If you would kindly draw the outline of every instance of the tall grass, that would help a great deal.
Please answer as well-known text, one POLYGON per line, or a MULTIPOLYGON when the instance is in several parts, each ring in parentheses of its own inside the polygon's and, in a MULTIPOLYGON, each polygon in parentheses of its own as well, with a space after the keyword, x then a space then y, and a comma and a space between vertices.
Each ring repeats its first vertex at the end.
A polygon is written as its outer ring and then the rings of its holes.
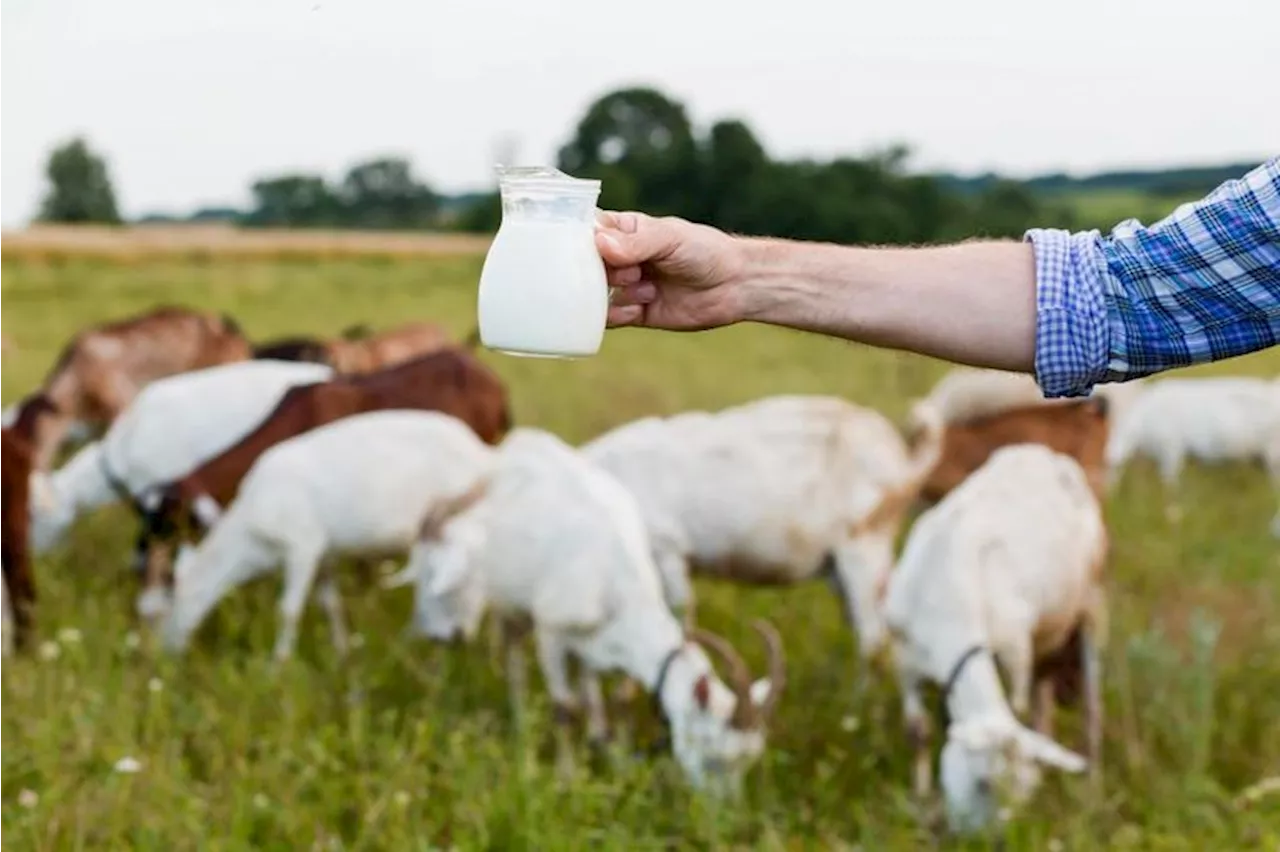
MULTIPOLYGON (((554 772, 545 699, 535 677, 527 726, 513 724, 500 671, 483 646, 459 651, 402 641, 409 591, 381 592, 354 570, 342 577, 359 646, 345 663, 335 660, 321 616, 308 612, 294 663, 279 669, 269 663, 278 582, 266 579, 225 601, 181 660, 160 654, 132 620, 132 579, 125 570, 133 520, 115 506, 81 520, 66 544, 38 562, 40 646, 30 657, 4 661, 2 829, 7 849, 564 849, 613 848, 910 849, 937 845, 909 798, 908 756, 895 688, 883 678, 862 702, 854 701, 854 640, 824 586, 767 591, 700 582, 700 620, 731 638, 758 671, 764 656, 746 622, 767 614, 785 636, 790 675, 765 762, 750 774, 744 803, 720 807, 689 795, 669 758, 639 758, 630 750, 595 758, 582 749, 577 777, 563 782, 554 772), (116 771, 124 757, 138 762, 137 772, 116 771)), ((1053 778, 1007 834, 1013 849, 1246 849, 1280 845, 1280 795, 1238 806, 1239 792, 1280 769, 1280 572, 1267 526, 1275 501, 1261 472, 1247 468, 1189 469, 1184 480, 1186 519, 1172 527, 1163 517, 1159 484, 1148 465, 1136 464, 1106 507, 1116 550, 1111 565, 1111 635, 1104 657, 1106 728, 1104 790, 1095 797, 1081 778, 1053 778)), ((209 258, 204 262, 13 261, 5 252, 3 331, 18 347, 2 361, 6 404, 36 385, 68 335, 84 325, 170 301, 230 311, 253 337, 434 317, 461 334, 472 327, 479 256, 315 262, 209 258)), ((598 358, 556 363, 483 354, 510 383, 518 422, 546 427, 576 442, 640 415, 729 405, 773 393, 831 393, 878 408, 894 419, 947 368, 940 363, 775 329, 745 326, 696 335, 611 331, 598 358)), ((1264 354, 1196 371, 1273 374, 1280 357, 1264 354)), ((611 717, 634 722, 637 751, 657 734, 644 702, 611 717)), ((1064 709, 1057 728, 1065 745, 1083 747, 1075 712, 1064 709)))

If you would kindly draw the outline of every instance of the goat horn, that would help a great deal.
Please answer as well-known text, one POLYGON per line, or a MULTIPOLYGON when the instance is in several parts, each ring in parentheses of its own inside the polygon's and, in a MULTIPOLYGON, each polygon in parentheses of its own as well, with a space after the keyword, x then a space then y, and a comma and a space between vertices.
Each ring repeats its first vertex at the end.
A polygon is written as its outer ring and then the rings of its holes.
POLYGON ((729 684, 735 696, 735 705, 729 722, 730 726, 742 730, 752 727, 755 721, 754 709, 750 697, 750 677, 748 668, 740 656, 725 639, 702 628, 695 627, 689 631, 689 637, 706 648, 713 651, 722 658, 728 668, 729 684))
POLYGON ((786 668, 780 635, 772 624, 762 619, 755 619, 751 625, 763 639, 768 649, 768 669, 771 688, 769 694, 764 703, 759 709, 759 717, 767 722, 775 709, 782 689, 786 680, 786 668))

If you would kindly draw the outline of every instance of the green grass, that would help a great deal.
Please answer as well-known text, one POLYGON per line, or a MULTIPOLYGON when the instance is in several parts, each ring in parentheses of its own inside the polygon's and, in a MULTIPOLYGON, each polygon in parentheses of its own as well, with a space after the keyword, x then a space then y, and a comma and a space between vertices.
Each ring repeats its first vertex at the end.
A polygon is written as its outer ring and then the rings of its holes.
POLYGON ((1105 233, 1124 220, 1134 218, 1149 226, 1171 213, 1181 203, 1198 200, 1205 193, 1190 193, 1179 196, 1159 196, 1135 190, 1081 190, 1062 193, 1046 192, 1043 197, 1045 201, 1066 207, 1073 215, 1073 228, 1083 229, 1096 228, 1105 233))
MULTIPOLYGON (((126 556, 134 527, 124 510, 112 507, 80 521, 67 545, 37 563, 44 654, 5 661, 3 677, 3 834, 7 849, 566 849, 611 848, 916 849, 937 845, 909 804, 908 759, 895 688, 884 678, 862 704, 853 701, 854 641, 824 586, 775 591, 700 584, 700 620, 734 640, 758 671, 763 657, 746 621, 767 613, 784 634, 791 677, 764 763, 751 772, 742 805, 718 808, 689 796, 669 758, 593 764, 582 750, 579 778, 563 786, 554 773, 544 696, 535 678, 532 723, 519 732, 508 717, 504 680, 483 646, 459 652, 399 640, 408 615, 409 590, 381 593, 353 573, 343 576, 352 625, 365 641, 345 664, 334 660, 322 616, 309 610, 295 663, 278 672, 268 663, 278 583, 266 580, 227 599, 182 660, 166 658, 136 634, 126 556), (137 774, 116 774, 112 765, 126 755, 142 762, 137 774)), ((1164 521, 1151 468, 1133 468, 1107 508, 1115 546, 1111 583, 1112 633, 1106 656, 1105 789, 1096 799, 1082 780, 1052 778, 1008 835, 1018 848, 1226 849, 1275 848, 1280 841, 1280 796, 1238 810, 1232 801, 1246 786, 1280 771, 1280 591, 1276 547, 1265 530, 1275 502, 1259 470, 1189 470, 1184 481, 1188 518, 1177 528, 1164 521)), ((460 334, 472 327, 479 257, 413 261, 143 263, 132 267, 79 261, 4 264, 4 331, 19 347, 3 361, 3 399, 9 403, 36 385, 67 336, 84 325, 172 301, 229 310, 255 338, 287 332, 333 332, 357 320, 381 326, 413 317, 438 318, 460 334)), ((694 407, 715 408, 773 393, 828 392, 879 408, 894 419, 947 368, 939 363, 776 329, 740 327, 697 336, 611 331, 600 357, 561 363, 483 355, 510 381, 518 421, 548 428, 575 442, 637 416, 694 407)), ((1196 372, 1277 372, 1280 356, 1265 353, 1196 372)), ((1064 709, 1059 727, 1063 743, 1083 747, 1076 714, 1064 709)), ((631 711, 642 741, 654 734, 645 703, 631 711)))

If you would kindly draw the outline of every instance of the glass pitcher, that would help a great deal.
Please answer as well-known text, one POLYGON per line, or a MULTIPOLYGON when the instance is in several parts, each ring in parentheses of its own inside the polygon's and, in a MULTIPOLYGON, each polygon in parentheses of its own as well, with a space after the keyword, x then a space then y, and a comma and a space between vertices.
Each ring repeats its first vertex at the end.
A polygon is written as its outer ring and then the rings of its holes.
POLYGON ((478 296, 478 322, 481 342, 488 348, 519 356, 571 358, 596 354, 602 342, 608 307, 608 288, 605 269, 594 242, 596 204, 602 184, 597 180, 578 179, 551 167, 497 167, 502 207, 502 223, 487 253, 481 274, 478 296))

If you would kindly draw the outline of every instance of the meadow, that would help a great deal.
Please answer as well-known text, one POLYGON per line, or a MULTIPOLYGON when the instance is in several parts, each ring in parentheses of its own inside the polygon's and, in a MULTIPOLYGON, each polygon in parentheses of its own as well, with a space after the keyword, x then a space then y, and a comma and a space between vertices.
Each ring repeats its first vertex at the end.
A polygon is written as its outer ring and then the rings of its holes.
MULTIPOLYGON (((486 646, 455 651, 401 638, 411 590, 382 591, 355 571, 342 576, 351 626, 362 638, 346 662, 335 659, 321 613, 309 609, 294 662, 280 669, 269 661, 279 583, 266 579, 225 600, 182 659, 163 655, 135 625, 127 553, 135 527, 125 509, 111 506, 81 520, 67 543, 36 562, 40 635, 31 656, 3 661, 2 829, 6 849, 304 850, 553 849, 854 849, 983 848, 939 837, 922 821, 909 793, 909 759, 895 686, 885 675, 862 701, 854 702, 854 639, 825 585, 766 591, 700 582, 699 620, 731 639, 758 672, 764 653, 747 625, 751 615, 768 615, 783 633, 790 673, 765 760, 748 775, 744 801, 720 805, 689 795, 670 757, 640 758, 621 748, 605 758, 580 750, 577 776, 565 781, 555 773, 545 695, 532 677, 530 718, 518 726, 508 713, 505 683, 486 646)), ((1111 632, 1104 658, 1106 729, 1104 787, 1095 794, 1082 778, 1051 778, 1006 834, 1009 849, 1280 849, 1280 795, 1249 801, 1241 792, 1280 769, 1280 565, 1267 529, 1276 501, 1260 469, 1191 467, 1183 478, 1186 517, 1176 526, 1165 520, 1153 467, 1137 463, 1106 506, 1115 548, 1110 566, 1111 632)), ((4 404, 35 387, 69 335, 85 325, 171 302, 229 311, 254 339, 295 332, 330 333, 357 321, 381 327, 411 318, 435 318, 462 336, 472 328, 480 255, 285 257, 166 253, 113 258, 12 251, 6 239, 3 267, 3 332, 17 347, 2 358, 4 404)), ((693 335, 613 330, 598 357, 569 363, 481 354, 510 383, 516 419, 578 442, 635 417, 694 408, 713 409, 775 393, 830 393, 879 409, 894 420, 948 368, 939 362, 771 328, 743 326, 693 335)), ((1280 352, 1197 369, 1193 373, 1280 373, 1280 352)), ((646 701, 610 719, 635 722, 637 749, 657 735, 646 701)), ((1065 708, 1059 721, 1059 741, 1083 749, 1076 712, 1065 708)))

